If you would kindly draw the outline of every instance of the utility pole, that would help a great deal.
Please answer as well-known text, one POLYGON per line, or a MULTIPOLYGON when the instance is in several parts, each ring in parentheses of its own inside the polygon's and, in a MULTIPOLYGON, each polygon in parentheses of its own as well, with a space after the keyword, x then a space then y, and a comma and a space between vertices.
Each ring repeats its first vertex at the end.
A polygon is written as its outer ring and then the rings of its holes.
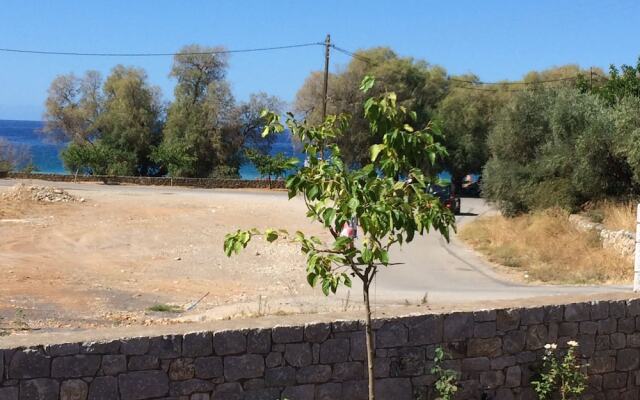
POLYGON ((324 121, 326 117, 327 105, 328 85, 329 69, 330 51, 331 43, 330 38, 330 34, 327 34, 325 41, 325 56, 324 73, 323 90, 322 113, 322 121, 324 121))

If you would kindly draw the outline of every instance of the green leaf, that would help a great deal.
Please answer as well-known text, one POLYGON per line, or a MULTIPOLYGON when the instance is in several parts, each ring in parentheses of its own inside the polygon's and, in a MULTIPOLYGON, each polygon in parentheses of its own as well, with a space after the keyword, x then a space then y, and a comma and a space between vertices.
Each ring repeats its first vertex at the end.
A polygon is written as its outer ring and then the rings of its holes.
POLYGON ((368 75, 363 78, 363 79, 360 86, 360 90, 365 93, 371 89, 374 86, 375 82, 375 78, 372 76, 368 75))
POLYGON ((381 250, 380 253, 380 260, 382 264, 387 265, 389 262, 389 255, 387 251, 385 250, 381 250))
POLYGON ((371 161, 375 161, 377 158, 380 152, 386 148, 386 145, 382 144, 374 144, 376 145, 372 145, 370 149, 371 161))
POLYGON ((272 229, 266 229, 264 235, 265 233, 266 240, 270 243, 278 239, 278 232, 272 229))
POLYGON ((372 251, 368 248, 365 247, 362 251, 361 255, 362 257, 362 259, 365 264, 370 264, 373 259, 373 255, 372 251))
POLYGON ((265 126, 261 134, 261 137, 264 138, 268 136, 270 132, 269 126, 265 126))
POLYGON ((336 210, 332 208, 326 208, 322 214, 322 217, 324 221, 325 226, 331 226, 332 222, 335 217, 336 213, 336 210))

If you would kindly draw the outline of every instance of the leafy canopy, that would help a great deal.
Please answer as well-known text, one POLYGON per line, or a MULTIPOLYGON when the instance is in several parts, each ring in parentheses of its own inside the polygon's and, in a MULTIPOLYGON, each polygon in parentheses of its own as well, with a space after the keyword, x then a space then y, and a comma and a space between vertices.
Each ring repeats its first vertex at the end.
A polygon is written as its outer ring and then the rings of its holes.
MULTIPOLYGON (((417 114, 398 104, 395 93, 386 93, 365 100, 364 115, 368 122, 370 135, 382 138, 381 142, 370 147, 370 162, 360 169, 349 169, 343 158, 339 143, 340 136, 349 131, 349 117, 345 114, 328 116, 322 123, 316 125, 298 121, 289 113, 285 125, 302 144, 308 163, 286 179, 289 198, 301 196, 306 204, 308 217, 324 225, 331 237, 330 243, 298 231, 292 237, 307 257, 307 280, 312 287, 319 283, 325 294, 334 293, 341 284, 350 286, 352 277, 356 276, 363 281, 366 289, 380 266, 390 265, 389 249, 394 245, 412 241, 416 235, 435 229, 448 239, 450 229, 455 223, 454 216, 433 196, 427 193, 427 185, 435 180, 434 176, 427 175, 418 166, 434 163, 447 153, 437 139, 438 133, 429 125, 422 129, 413 129, 417 114), (354 218, 358 220, 362 241, 339 235, 342 227, 354 218)), ((270 242, 289 235, 287 231, 270 229, 261 232, 255 229, 237 231, 225 236, 224 249, 227 256, 237 253, 247 245, 254 236, 262 235, 270 242)), ((267 111, 262 114, 266 120, 264 135, 283 132, 284 126, 276 113, 267 111)), ((366 93, 374 84, 373 78, 367 77, 362 81, 361 90, 366 93)))

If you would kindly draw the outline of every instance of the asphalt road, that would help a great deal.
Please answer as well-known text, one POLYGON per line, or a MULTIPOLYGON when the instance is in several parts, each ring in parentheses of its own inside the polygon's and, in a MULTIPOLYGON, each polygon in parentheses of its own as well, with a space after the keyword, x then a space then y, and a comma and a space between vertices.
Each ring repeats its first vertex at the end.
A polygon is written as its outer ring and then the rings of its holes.
MULTIPOLYGON (((391 261, 405 264, 381 269, 372 288, 372 300, 379 304, 394 304, 405 303, 418 304, 425 299, 430 304, 450 304, 512 299, 521 299, 531 297, 559 295, 574 295, 594 293, 631 291, 631 286, 581 286, 527 285, 510 282, 498 274, 477 254, 460 243, 454 236, 449 244, 437 234, 433 233, 416 239, 412 242, 391 253, 391 261)), ((84 190, 127 193, 146 192, 178 192, 187 191, 205 196, 237 196, 246 199, 247 197, 274 196, 281 197, 285 210, 287 199, 286 193, 249 190, 215 190, 174 187, 160 187, 89 184, 83 183, 79 184, 56 182, 37 182, 76 191, 84 190)), ((492 210, 482 199, 472 198, 462 198, 462 215, 457 217, 458 227, 492 210)), ((349 295, 351 299, 360 298, 359 288, 354 285, 354 290, 349 295)), ((12 186, 17 182, 13 180, 0 180, 0 186, 12 186)), ((347 297, 346 292, 342 292, 341 297, 347 297)))

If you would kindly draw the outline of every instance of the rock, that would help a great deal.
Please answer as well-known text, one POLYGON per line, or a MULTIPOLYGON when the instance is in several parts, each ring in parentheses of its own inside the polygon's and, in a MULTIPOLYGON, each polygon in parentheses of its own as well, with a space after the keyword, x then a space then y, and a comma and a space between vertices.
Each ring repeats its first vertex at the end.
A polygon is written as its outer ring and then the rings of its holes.
POLYGON ((324 364, 330 364, 338 362, 343 362, 348 360, 348 356, 350 351, 350 344, 349 339, 329 339, 320 345, 320 362, 324 364))
POLYGON ((544 325, 530 325, 527 330, 526 345, 528 350, 535 350, 543 348, 547 341, 547 327, 544 325))
POLYGON ((202 358, 198 358, 194 360, 195 376, 198 378, 205 379, 209 379, 223 376, 223 365, 221 357, 206 357, 202 358))
POLYGON ((504 386, 510 388, 519 387, 521 384, 521 380, 522 372, 520 366, 512 366, 507 368, 504 386))
POLYGON ((283 367, 267 369, 265 373, 265 383, 267 387, 277 387, 290 386, 296 384, 296 369, 292 367, 283 367))
POLYGON ((455 313, 446 316, 444 322, 444 333, 443 340, 449 342, 464 340, 473 336, 474 323, 473 320, 473 315, 469 313, 455 313))
POLYGON ((312 360, 312 354, 310 345, 306 343, 292 343, 286 345, 284 357, 288 364, 295 367, 303 367, 311 364, 312 360))
POLYGON ((190 379, 190 380, 175 382, 171 382, 169 391, 171 396, 186 396, 190 395, 194 393, 203 392, 209 392, 214 389, 214 385, 209 381, 198 379, 190 379))
POLYGON ((213 336, 213 345, 216 355, 229 355, 242 353, 246 351, 247 347, 246 337, 243 332, 237 331, 224 331, 220 332, 216 332, 213 336))
POLYGON ((526 333, 522 331, 509 331, 504 335, 503 340, 503 349, 505 353, 511 354, 515 354, 521 352, 524 348, 526 337, 526 333))
POLYGON ((60 388, 60 400, 86 400, 88 395, 88 388, 87 383, 82 380, 78 379, 63 381, 60 388))
POLYGON ((303 341, 304 331, 304 327, 296 327, 280 326, 272 329, 272 339, 274 343, 294 343, 303 341))
POLYGON ((66 343, 68 344, 63 344, 47 345, 45 348, 45 353, 52 357, 65 356, 78 354, 80 351, 80 345, 77 343, 66 343))
POLYGON ((213 396, 213 400, 243 400, 243 393, 241 385, 238 383, 225 383, 218 386, 215 391, 213 396))
POLYGON ((466 358, 462 360, 462 371, 482 371, 489 370, 491 365, 489 358, 485 357, 475 357, 473 358, 466 358))
POLYGON ((303 385, 299 386, 294 386, 286 387, 282 393, 282 398, 289 400, 314 400, 314 385, 303 385))
POLYGON ((440 315, 430 315, 426 316, 421 316, 413 319, 409 319, 406 323, 408 330, 408 340, 410 344, 415 345, 435 344, 442 341, 443 334, 444 318, 440 315))
POLYGON ((496 316, 496 327, 498 331, 506 332, 517 329, 520 323, 520 314, 519 310, 513 309, 508 310, 498 310, 496 316))
POLYGON ((485 371, 480 374, 480 383, 483 388, 492 389, 496 388, 503 385, 505 377, 502 371, 485 371))
POLYGON ((297 382, 301 384, 312 383, 323 383, 327 382, 331 379, 332 373, 331 366, 327 365, 310 365, 299 369, 296 374, 296 378, 297 382))
POLYGON ((589 320, 590 316, 590 304, 584 303, 575 303, 573 304, 565 305, 564 317, 566 321, 582 321, 589 320))
POLYGON ((496 332, 496 322, 490 322, 478 323, 476 322, 474 326, 474 331, 473 336, 477 338, 490 338, 495 336, 496 332))
POLYGON ((273 352, 268 354, 265 360, 265 363, 267 368, 272 368, 277 367, 282 365, 282 353, 273 352))
POLYGON ((327 384, 317 385, 316 388, 316 393, 315 400, 333 400, 342 398, 342 384, 338 383, 325 383, 327 384))
POLYGON ((321 343, 325 341, 329 336, 331 332, 331 325, 327 323, 316 323, 306 325, 304 329, 304 337, 305 341, 312 343, 321 343))
POLYGON ((150 344, 149 338, 143 337, 139 338, 134 338, 121 341, 121 350, 122 354, 129 355, 143 355, 148 351, 150 344))
POLYGON ((142 355, 138 356, 132 356, 129 358, 128 369, 133 371, 140 370, 148 370, 155 369, 159 368, 159 361, 158 357, 149 355, 142 355))
POLYGON ((347 381, 363 379, 364 377, 364 368, 362 362, 352 361, 351 362, 337 363, 333 365, 333 371, 332 378, 334 381, 343 382, 347 381))
POLYGON ((260 354, 268 354, 271 350, 271 330, 267 329, 256 329, 249 332, 247 336, 247 352, 251 353, 260 354))
POLYGON ((166 372, 155 370, 153 371, 145 371, 131 372, 119 375, 118 380, 118 384, 122 400, 138 400, 166 396, 169 390, 169 382, 166 372))
POLYGON ((118 379, 114 377, 106 376, 104 377, 98 377, 93 380, 90 384, 89 389, 89 400, 110 400, 119 398, 118 389, 118 379))
POLYGON ((5 400, 18 400, 18 394, 19 392, 18 387, 0 387, 0 399, 5 400))
POLYGON ((588 368, 589 374, 601 374, 614 371, 616 366, 616 359, 613 357, 606 356, 604 357, 595 357, 591 358, 588 368))
POLYGON ((636 349, 624 349, 617 352, 617 356, 616 369, 619 371, 629 371, 637 369, 640 365, 640 351, 636 349))
POLYGON ((467 355, 470 357, 482 357, 480 356, 495 357, 502 355, 502 341, 498 336, 493 338, 486 338, 488 339, 478 338, 470 339, 468 343, 467 350, 467 355))
POLYGON ((102 357, 102 362, 101 367, 103 374, 108 375, 116 375, 127 370, 127 364, 125 355, 106 355, 102 357))
POLYGON ((26 349, 22 350, 16 351, 11 358, 8 370, 9 378, 14 379, 20 379, 33 378, 48 377, 50 372, 50 365, 51 359, 39 350, 26 349))
POLYGON ((375 382, 376 399, 381 400, 389 400, 412 399, 413 397, 411 382, 408 378, 389 378, 385 379, 380 379, 375 382))
POLYGON ((182 355, 186 357, 198 357, 213 355, 212 334, 208 332, 198 332, 196 333, 191 333, 184 335, 182 346, 182 355))
POLYGON ((59 400, 59 383, 53 379, 40 378, 38 379, 26 379, 20 381, 20 400, 59 400))
POLYGON ((156 337, 150 339, 148 355, 156 356, 159 358, 176 358, 181 355, 181 351, 182 337, 177 335, 172 335, 168 336, 156 337))
POLYGON ((224 358, 224 376, 227 381, 235 381, 241 379, 254 378, 261 377, 264 372, 264 361, 261 355, 247 354, 246 355, 236 356, 228 356, 224 358))
POLYGON ((59 357, 53 359, 51 369, 51 376, 55 378, 68 378, 91 377, 96 375, 101 363, 101 356, 95 355, 87 355, 81 354, 79 355, 59 357))
POLYGON ((188 359, 180 358, 171 361, 170 367, 168 372, 170 380, 175 381, 179 381, 186 380, 194 378, 195 374, 195 367, 192 359, 188 359))

